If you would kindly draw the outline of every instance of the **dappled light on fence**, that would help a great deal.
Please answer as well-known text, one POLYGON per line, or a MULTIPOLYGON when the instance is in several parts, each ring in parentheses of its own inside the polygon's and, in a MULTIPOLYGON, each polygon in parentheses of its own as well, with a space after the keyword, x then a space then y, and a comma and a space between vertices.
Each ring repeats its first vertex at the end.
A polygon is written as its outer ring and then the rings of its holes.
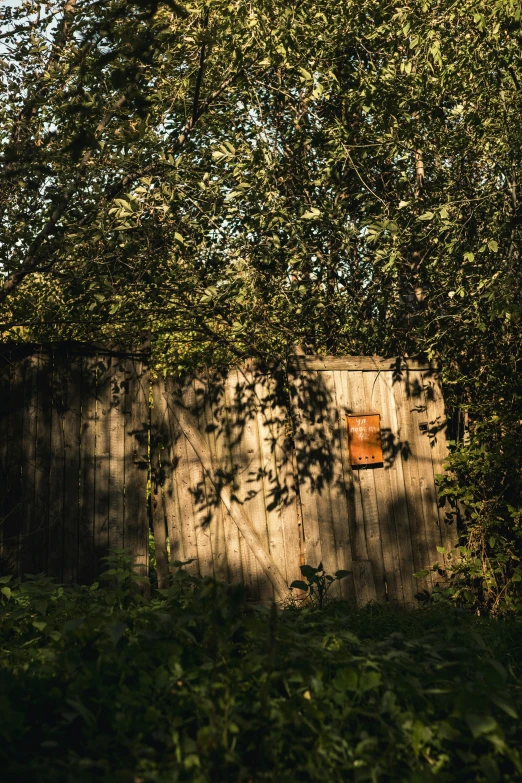
POLYGON ((192 574, 243 583, 251 601, 287 600, 291 583, 300 577, 300 565, 324 566, 325 572, 350 571, 350 576, 335 584, 336 595, 360 603, 372 600, 411 604, 416 593, 432 587, 433 576, 413 576, 443 558, 438 550, 451 547, 455 539, 453 516, 445 514, 437 495, 435 475, 441 472, 446 452, 446 422, 437 367, 423 360, 364 357, 293 357, 286 368, 251 361, 222 373, 213 371, 177 378, 150 379, 148 349, 140 352, 74 343, 36 346, 5 346, 0 355, 0 517, 1 564, 3 571, 24 574, 44 571, 64 582, 90 583, 100 574, 102 558, 112 549, 128 549, 141 572, 146 574, 148 526, 153 526, 159 587, 168 586, 171 569, 182 562, 192 574), (376 462, 359 466, 350 451, 346 417, 372 416, 372 455, 376 462))

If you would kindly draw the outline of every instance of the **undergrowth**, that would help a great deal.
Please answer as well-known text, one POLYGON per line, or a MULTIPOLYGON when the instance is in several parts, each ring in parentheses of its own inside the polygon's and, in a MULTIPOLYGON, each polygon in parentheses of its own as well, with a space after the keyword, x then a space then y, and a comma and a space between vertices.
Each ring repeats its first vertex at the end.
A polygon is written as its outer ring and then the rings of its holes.
POLYGON ((248 607, 240 588, 193 578, 179 568, 169 589, 145 601, 127 558, 115 555, 109 569, 110 587, 66 588, 37 577, 15 585, 4 580, 0 622, 0 775, 3 780, 42 783, 128 783, 191 781, 195 783, 345 781, 420 783, 427 781, 522 781, 522 730, 517 712, 522 708, 521 673, 522 623, 518 620, 492 620, 445 608, 405 612, 374 605, 358 610, 342 602, 329 602, 323 607, 248 607))

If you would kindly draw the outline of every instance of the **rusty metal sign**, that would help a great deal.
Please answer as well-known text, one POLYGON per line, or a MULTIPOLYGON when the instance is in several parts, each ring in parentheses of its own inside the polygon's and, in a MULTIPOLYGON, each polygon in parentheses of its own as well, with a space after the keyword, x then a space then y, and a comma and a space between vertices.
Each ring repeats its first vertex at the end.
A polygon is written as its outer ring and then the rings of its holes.
POLYGON ((346 415, 350 459, 352 467, 382 464, 383 460, 380 423, 380 414, 357 414, 357 415, 346 415))

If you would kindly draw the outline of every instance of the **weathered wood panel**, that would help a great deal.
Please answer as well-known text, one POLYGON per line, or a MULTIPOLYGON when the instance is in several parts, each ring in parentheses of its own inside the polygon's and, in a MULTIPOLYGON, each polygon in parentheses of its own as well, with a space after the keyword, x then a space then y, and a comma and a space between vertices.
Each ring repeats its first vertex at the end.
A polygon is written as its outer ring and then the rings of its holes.
POLYGON ((70 343, 58 344, 5 346, 0 352, 0 436, 4 435, 0 449, 0 533, 2 571, 21 575, 45 572, 61 581, 88 583, 97 577, 104 566, 101 560, 111 548, 127 546, 134 556, 141 573, 146 574, 148 559, 148 511, 147 507, 149 380, 147 357, 123 352, 119 349, 70 343), (135 399, 132 416, 138 417, 127 436, 124 408, 128 390, 135 399), (139 459, 126 460, 135 442, 140 443, 139 459), (125 536, 125 525, 129 527, 128 542, 125 536))
POLYGON ((455 539, 454 531, 438 508, 434 475, 441 472, 446 452, 445 419, 437 365, 421 359, 383 359, 371 357, 314 357, 298 356, 292 358, 289 368, 292 412, 295 424, 296 454, 302 502, 305 534, 311 530, 311 546, 307 546, 307 561, 313 563, 310 556, 328 562, 332 571, 335 559, 329 554, 334 546, 338 558, 340 553, 331 529, 341 516, 350 534, 348 541, 356 585, 359 580, 361 596, 373 579, 366 570, 363 578, 364 563, 370 561, 378 599, 411 604, 417 591, 431 586, 431 579, 418 580, 413 574, 442 559, 437 549, 443 543, 449 547, 455 539), (384 464, 365 468, 351 469, 344 419, 347 413, 380 413, 384 464), (348 501, 346 505, 332 503, 332 490, 338 483, 338 475, 342 475, 348 501), (336 456, 336 442, 340 442, 340 457, 336 456), (335 421, 339 422, 339 437, 335 430, 335 421))
POLYGON ((0 352, 0 506, 1 510, 0 525, 0 543, 1 547, 0 558, 0 574, 9 570, 10 552, 11 543, 9 539, 8 501, 10 492, 10 459, 13 453, 13 445, 9 449, 10 439, 10 430, 11 420, 10 416, 11 376, 11 370, 10 351, 6 349, 0 352))
POLYGON ((123 542, 125 549, 133 555, 137 573, 144 577, 148 575, 148 545, 149 511, 147 494, 149 467, 150 393, 150 361, 147 347, 140 354, 125 358, 123 373, 125 385, 125 399, 124 416, 121 420, 121 425, 125 430, 125 449, 124 454, 125 472, 124 519, 123 542))
POLYGON ((94 544, 96 493, 96 399, 97 355, 82 355, 81 400, 81 437, 80 460, 78 542, 78 571, 77 576, 79 584, 88 584, 95 580, 94 544))
POLYGON ((159 414, 153 418, 152 442, 162 442, 161 465, 155 470, 160 477, 162 503, 155 503, 155 512, 167 521, 172 561, 177 558, 176 553, 181 551, 185 560, 195 556, 199 573, 243 582, 250 600, 269 600, 287 589, 280 587, 300 577, 300 543, 295 482, 289 475, 293 458, 286 437, 287 407, 284 403, 283 376, 278 377, 253 365, 232 370, 226 377, 213 373, 176 381, 172 379, 157 382, 153 388, 154 404, 159 414), (168 420, 161 412, 166 407, 169 413, 168 420))

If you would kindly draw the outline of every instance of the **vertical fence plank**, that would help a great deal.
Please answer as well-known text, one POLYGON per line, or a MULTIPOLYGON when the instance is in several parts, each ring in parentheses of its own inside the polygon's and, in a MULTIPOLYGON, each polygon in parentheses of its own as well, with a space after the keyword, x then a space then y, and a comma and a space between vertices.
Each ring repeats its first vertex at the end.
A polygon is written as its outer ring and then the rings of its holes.
MULTIPOLYGON (((183 544, 184 558, 188 561, 193 561, 185 567, 188 572, 196 576, 201 575, 198 554, 196 528, 196 513, 194 507, 194 494, 193 487, 196 482, 197 469, 194 464, 199 461, 196 453, 185 437, 179 436, 176 442, 176 448, 178 488, 180 515, 180 526, 183 544)), ((193 390, 188 379, 184 379, 182 385, 176 388, 176 384, 172 383, 172 398, 176 393, 182 405, 190 408, 193 401, 193 390)), ((172 411, 169 410, 171 425, 176 431, 177 427, 172 411)))
MULTIPOLYGON (((246 511, 253 523, 256 534, 263 547, 270 552, 266 508, 263 488, 262 465, 257 416, 259 404, 255 391, 255 384, 252 372, 245 368, 234 374, 235 387, 233 408, 234 424, 232 451, 237 468, 236 479, 238 487, 237 495, 241 498, 246 511)), ((245 549, 245 558, 249 562, 252 575, 251 588, 251 599, 269 601, 273 599, 273 589, 243 538, 240 546, 245 549)), ((278 551, 276 562, 280 565, 278 551)))
POLYGON ((30 353, 24 357, 25 371, 25 380, 23 392, 24 398, 23 449, 22 460, 22 468, 21 517, 20 542, 20 574, 34 574, 34 544, 35 478, 38 394, 38 355, 30 353))
MULTIPOLYGON (((229 428, 227 390, 227 378, 219 378, 219 390, 216 392, 214 379, 212 382, 214 394, 210 396, 210 385, 209 389, 210 405, 212 410, 213 432, 213 441, 215 448, 215 458, 216 474, 223 483, 229 482, 233 474, 233 465, 232 456, 229 444, 229 428)), ((227 573, 229 581, 233 583, 239 583, 243 581, 243 565, 239 531, 229 512, 221 502, 219 498, 215 498, 219 504, 225 541, 227 573)))
MULTIPOLYGON (((244 426, 243 421, 247 415, 243 409, 248 404, 243 395, 245 384, 241 382, 237 369, 233 369, 229 373, 225 382, 227 429, 227 440, 233 468, 233 483, 238 496, 242 501, 244 496, 244 489, 241 485, 248 477, 248 462, 252 454, 246 454, 242 441, 244 437, 244 426)), ((239 535, 239 548, 242 567, 243 582, 249 598, 254 601, 259 599, 259 585, 262 578, 256 558, 242 536, 239 535)), ((259 536, 260 521, 258 517, 254 522, 256 532, 259 536)), ((247 437, 247 442, 251 442, 251 423, 247 437)), ((264 545, 266 541, 266 532, 262 540, 264 545)), ((253 451, 250 444, 246 451, 253 451)), ((249 516, 253 513, 248 509, 249 516)))
MULTIPOLYGON (((360 483, 362 507, 367 552, 372 565, 376 591, 377 600, 385 600, 386 594, 385 572, 382 547, 380 515, 373 468, 361 467, 357 471, 360 483)), ((364 378, 364 372, 349 372, 350 400, 354 413, 368 413, 371 402, 368 398, 364 378)))
POLYGON ((74 350, 67 350, 65 357, 66 365, 64 369, 65 375, 63 381, 67 388, 66 408, 63 415, 64 456, 65 462, 64 495, 64 509, 63 580, 67 583, 76 583, 78 575, 79 531, 80 447, 81 425, 81 377, 82 373, 81 358, 74 350))
POLYGON ((302 520, 306 563, 315 567, 323 560, 321 534, 316 499, 322 478, 323 445, 314 430, 315 419, 310 420, 314 405, 310 398, 316 398, 317 394, 314 389, 314 374, 290 369, 289 378, 296 459, 302 514, 302 520))
POLYGON ((419 472, 419 484, 428 549, 429 565, 441 560, 441 556, 436 549, 442 547, 442 538, 440 529, 431 451, 428 434, 429 430, 422 372, 415 370, 409 370, 410 386, 410 413, 412 421, 413 449, 419 472))
POLYGON ((148 542, 149 512, 147 502, 149 431, 150 413, 149 400, 150 386, 149 363, 147 357, 143 355, 132 359, 127 359, 126 405, 125 468, 125 508, 124 512, 125 528, 125 547, 133 556, 137 573, 144 577, 148 576, 148 542))
POLYGON ((8 523, 10 484, 10 469, 9 464, 14 444, 10 440, 11 402, 10 398, 11 354, 6 346, 0 353, 0 544, 1 548, 0 571, 1 576, 9 572, 9 559, 10 547, 8 535, 8 523))
POLYGON ((80 460, 80 493, 78 534, 79 538, 78 559, 78 583, 83 584, 90 584, 95 578, 94 560, 94 531, 96 488, 96 470, 95 466, 96 452, 96 386, 97 358, 96 353, 87 353, 82 357, 81 398, 81 437, 80 460))
MULTIPOLYGON (((215 520, 212 498, 213 494, 211 485, 206 475, 198 455, 194 453, 195 458, 191 466, 191 489, 193 497, 194 523, 200 573, 202 577, 214 577, 214 563, 212 535, 212 530, 215 520)), ((204 397, 205 393, 204 383, 198 377, 193 377, 187 387, 186 405, 190 410, 198 424, 198 430, 205 439, 204 397)))
MULTIPOLYGON (((440 382, 440 376, 438 372, 431 371, 423 373, 422 380, 424 391, 428 427, 424 435, 428 440, 430 445, 434 479, 436 481, 436 476, 443 473, 443 465, 448 456, 447 437, 447 420, 440 382)), ((438 506, 442 543, 448 553, 457 545, 457 535, 455 514, 444 514, 444 498, 439 498, 438 506)))
MULTIPOLYGON (((337 385, 335 381, 335 371, 321 373, 332 407, 331 416, 325 416, 326 427, 325 436, 330 444, 332 464, 332 474, 329 486, 331 507, 331 522, 335 544, 337 568, 343 570, 352 570, 352 543, 350 525, 350 519, 351 509, 348 496, 348 486, 345 481, 342 456, 343 427, 345 428, 345 417, 341 411, 341 402, 337 398, 337 385)), ((352 580, 349 576, 340 585, 340 594, 347 598, 352 598, 354 593, 352 580)))
POLYGON ((380 372, 376 388, 377 399, 383 413, 383 449, 385 461, 385 474, 388 478, 389 504, 393 512, 393 529, 400 572, 403 600, 408 605, 413 603, 416 590, 413 577, 414 567, 412 544, 401 453, 397 415, 393 393, 393 381, 392 374, 380 372))
MULTIPOLYGON (((409 372, 404 370, 401 377, 394 380, 393 389, 401 449, 401 453, 411 538, 415 572, 420 571, 428 566, 430 560, 424 516, 424 510, 421 495, 422 490, 420 482, 419 469, 415 447, 416 438, 411 413, 413 403, 410 388, 409 372)), ((416 579, 416 592, 423 589, 431 589, 432 585, 431 576, 421 579, 416 579)))
POLYGON ((95 575, 97 576, 105 570, 105 565, 102 559, 107 555, 109 544, 110 475, 110 418, 111 396, 111 356, 105 352, 98 352, 97 387, 96 448, 96 492, 94 538, 94 545, 95 575))
MULTIPOLYGON (((371 566, 368 561, 364 528, 359 481, 351 466, 347 432, 346 415, 352 411, 351 402, 346 381, 346 372, 340 371, 333 371, 333 377, 338 413, 339 440, 340 478, 346 494, 346 522, 348 529, 348 538, 349 554, 341 568, 347 568, 353 571, 354 575, 344 580, 342 584, 344 597, 349 600, 357 599, 356 580, 354 566, 354 561, 362 561, 367 562, 366 570, 371 572, 371 566)), ((365 593, 367 590, 367 582, 372 582, 373 578, 369 572, 364 585, 365 593)))
POLYGON ((126 360, 122 355, 116 354, 111 357, 111 376, 110 385, 111 389, 109 417, 110 464, 109 469, 109 508, 108 531, 108 546, 111 551, 121 551, 124 547, 124 498, 125 476, 125 414, 126 360))
MULTIPOLYGON (((171 553, 171 560, 177 559, 182 561, 197 560, 197 550, 195 546, 195 540, 192 501, 190 490, 190 477, 188 469, 186 440, 180 430, 177 420, 172 411, 172 405, 174 398, 181 399, 181 392, 180 385, 173 379, 166 379, 166 396, 172 445, 173 481, 173 500, 176 510, 171 522, 176 524, 176 528, 169 528, 169 540, 175 542, 179 556, 173 557, 171 553)), ((185 567, 191 574, 198 575, 197 563, 191 563, 185 567)))
POLYGON ((39 353, 37 435, 35 469, 35 510, 34 533, 34 573, 48 572, 48 531, 49 527, 50 477, 51 424, 52 416, 52 360, 49 350, 42 348, 39 353))
POLYGON ((50 493, 49 516, 48 561, 49 575, 61 582, 63 578, 64 552, 64 532, 65 498, 64 494, 65 484, 65 451, 63 421, 67 403, 67 385, 66 381, 68 368, 65 353, 56 349, 52 353, 53 376, 52 380, 51 450, 50 461, 50 493))
MULTIPOLYGON (((152 384, 151 437, 150 451, 151 463, 151 512, 158 583, 160 589, 168 588, 169 581, 169 559, 167 545, 167 528, 166 499, 169 485, 172 479, 170 475, 172 468, 169 451, 170 435, 168 428, 164 378, 156 378, 152 384)), ((130 465, 125 471, 129 475, 130 465)), ((127 413, 132 414, 131 408, 127 413)))
MULTIPOLYGON (((299 565, 295 576, 295 570, 290 563, 292 553, 287 550, 284 524, 283 511, 288 499, 287 493, 292 490, 285 482, 285 467, 281 459, 283 453, 284 445, 284 414, 278 405, 277 392, 277 379, 273 373, 254 371, 250 375, 255 397, 255 425, 258 441, 257 446, 259 454, 259 494, 263 501, 268 549, 280 571, 286 578, 288 584, 294 579, 299 578, 299 565)), ((298 540, 293 542, 296 546, 296 555, 299 556, 298 540)), ((286 533, 291 533, 290 526, 286 533)))
MULTIPOLYGON (((223 437, 223 433, 215 414, 215 408, 223 404, 224 389, 222 379, 218 374, 214 373, 206 376, 205 391, 202 413, 202 423, 204 430, 204 435, 210 451, 215 475, 219 475, 220 463, 218 440, 223 437)), ((212 540, 212 550, 214 561, 214 570, 215 578, 224 581, 227 577, 227 547, 225 525, 227 511, 217 495, 215 489, 206 478, 207 495, 209 506, 209 512, 212 516, 213 521, 212 540)), ((229 524, 235 525, 231 519, 229 524)))
POLYGON ((186 560, 183 546, 182 527, 178 481, 178 471, 181 434, 177 422, 171 415, 169 409, 169 396, 172 385, 165 379, 159 379, 158 385, 162 424, 161 435, 163 439, 163 448, 161 452, 161 485, 166 527, 168 537, 170 562, 186 560))
MULTIPOLYGON (((374 478, 379 516, 379 523, 387 594, 387 598, 391 603, 403 602, 404 598, 401 573, 399 550, 396 529, 396 509, 394 504, 389 472, 389 466, 386 462, 386 453, 384 453, 385 462, 382 466, 370 468, 374 478)), ((381 395, 380 372, 363 372, 368 410, 380 412, 381 437, 391 432, 390 416, 386 391, 381 395)))

